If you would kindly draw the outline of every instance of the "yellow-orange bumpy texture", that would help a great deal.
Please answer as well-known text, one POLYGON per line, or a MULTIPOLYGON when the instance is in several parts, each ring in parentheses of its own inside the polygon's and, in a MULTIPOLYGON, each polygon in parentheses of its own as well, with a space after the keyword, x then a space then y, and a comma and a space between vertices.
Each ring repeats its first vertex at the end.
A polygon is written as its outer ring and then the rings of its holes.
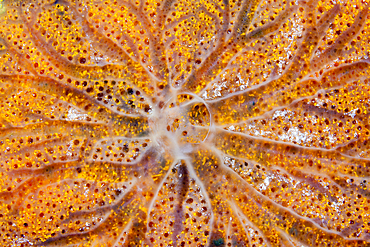
POLYGON ((370 2, 366 0, 42 0, 0 0, 0 247, 27 246, 57 247, 190 246, 370 246, 370 57, 370 2))

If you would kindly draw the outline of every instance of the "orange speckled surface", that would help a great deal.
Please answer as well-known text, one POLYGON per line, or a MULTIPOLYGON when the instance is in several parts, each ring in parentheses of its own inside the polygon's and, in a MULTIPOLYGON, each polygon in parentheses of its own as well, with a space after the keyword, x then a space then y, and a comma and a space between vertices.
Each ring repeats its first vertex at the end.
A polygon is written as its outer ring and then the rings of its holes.
POLYGON ((0 247, 45 247, 228 246, 272 247, 277 246, 370 246, 370 126, 370 0, 56 0, 0 0, 0 247))

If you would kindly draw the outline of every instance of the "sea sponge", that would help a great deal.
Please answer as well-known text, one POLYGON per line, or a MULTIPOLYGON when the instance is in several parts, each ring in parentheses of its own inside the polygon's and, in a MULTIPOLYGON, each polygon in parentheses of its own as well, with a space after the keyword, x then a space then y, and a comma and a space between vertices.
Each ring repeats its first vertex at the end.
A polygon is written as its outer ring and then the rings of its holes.
POLYGON ((0 246, 88 247, 159 246, 370 246, 370 191, 368 187, 370 172, 369 112, 370 96, 370 2, 366 0, 147 0, 0 0, 0 246))

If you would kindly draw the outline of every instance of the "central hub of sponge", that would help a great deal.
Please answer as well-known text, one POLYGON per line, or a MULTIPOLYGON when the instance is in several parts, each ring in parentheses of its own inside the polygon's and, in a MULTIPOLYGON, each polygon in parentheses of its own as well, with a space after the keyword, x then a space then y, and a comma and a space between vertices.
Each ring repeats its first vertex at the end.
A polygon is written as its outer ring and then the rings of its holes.
POLYGON ((151 123, 155 129, 153 131, 158 133, 160 135, 165 135, 177 143, 180 148, 186 144, 195 144, 203 142, 207 138, 210 126, 210 114, 205 104, 200 100, 188 94, 179 94, 169 100, 158 113, 158 115, 153 119, 151 123))

